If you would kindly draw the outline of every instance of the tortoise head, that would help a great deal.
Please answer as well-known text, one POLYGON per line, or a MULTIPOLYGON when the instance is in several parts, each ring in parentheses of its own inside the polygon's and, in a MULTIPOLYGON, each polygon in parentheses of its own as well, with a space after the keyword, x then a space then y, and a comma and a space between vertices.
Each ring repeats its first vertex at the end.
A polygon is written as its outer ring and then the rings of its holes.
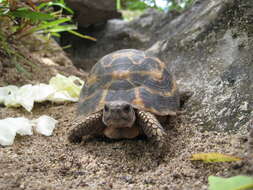
POLYGON ((111 101, 113 102, 109 102, 104 105, 103 114, 103 119, 102 119, 105 125, 109 127, 117 128, 132 127, 134 123, 136 118, 134 109, 129 103, 122 101, 111 101))

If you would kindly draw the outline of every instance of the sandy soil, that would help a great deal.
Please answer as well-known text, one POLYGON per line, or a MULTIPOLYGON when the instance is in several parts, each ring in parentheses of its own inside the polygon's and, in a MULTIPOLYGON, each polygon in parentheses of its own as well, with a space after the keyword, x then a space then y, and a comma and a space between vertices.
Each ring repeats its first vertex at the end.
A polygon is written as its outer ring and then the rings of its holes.
POLYGON ((178 125, 171 129, 166 130, 170 135, 168 141, 168 149, 163 151, 164 155, 159 155, 156 149, 149 144, 147 140, 143 139, 115 141, 109 141, 105 139, 87 139, 84 143, 76 145, 70 144, 67 140, 68 132, 71 127, 71 123, 75 115, 75 104, 53 105, 48 103, 36 105, 32 114, 27 113, 21 109, 13 109, 1 108, 1 118, 12 116, 26 116, 29 118, 35 118, 40 115, 47 114, 60 121, 57 126, 52 137, 48 137, 37 135, 20 137, 16 138, 14 146, 0 148, 0 166, 1 170, 0 181, 0 189, 90 189, 186 189, 207 189, 207 179, 208 175, 229 176, 236 173, 235 164, 222 163, 216 164, 202 164, 204 163, 189 160, 192 153, 213 151, 231 154, 239 156, 244 154, 244 146, 245 140, 241 135, 237 134, 231 135, 223 133, 211 132, 200 132, 197 128, 186 125, 181 121, 178 125))
MULTIPOLYGON (((163 154, 159 154, 155 147, 153 147, 144 139, 113 141, 105 139, 87 139, 81 144, 74 145, 69 143, 67 139, 71 124, 75 116, 75 112, 76 104, 71 103, 62 105, 47 103, 42 104, 36 104, 32 113, 28 113, 21 108, 15 109, 0 107, 0 119, 10 117, 25 116, 29 118, 36 118, 41 115, 46 114, 51 116, 59 121, 56 129, 51 137, 47 137, 37 134, 30 136, 17 137, 13 146, 5 147, 0 147, 0 189, 5 190, 18 189, 41 190, 58 189, 60 190, 67 189, 160 189, 186 190, 193 189, 198 190, 207 189, 208 179, 208 175, 225 176, 230 176, 238 174, 242 170, 240 163, 225 163, 207 164, 197 161, 190 161, 191 154, 203 152, 219 152, 239 156, 245 156, 246 130, 239 133, 229 134, 224 132, 220 133, 212 131, 204 132, 192 123, 188 123, 189 114, 186 110, 186 114, 174 119, 166 128, 169 135, 168 142, 168 148, 162 150, 163 154)), ((13 79, 19 74, 13 74, 7 73, 11 70, 5 67, 5 73, 0 79, 0 84, 8 84, 15 81, 15 84, 24 84, 23 79, 18 82, 13 79)), ((49 77, 46 67, 41 67, 41 70, 31 79, 34 83, 44 81, 49 77)))

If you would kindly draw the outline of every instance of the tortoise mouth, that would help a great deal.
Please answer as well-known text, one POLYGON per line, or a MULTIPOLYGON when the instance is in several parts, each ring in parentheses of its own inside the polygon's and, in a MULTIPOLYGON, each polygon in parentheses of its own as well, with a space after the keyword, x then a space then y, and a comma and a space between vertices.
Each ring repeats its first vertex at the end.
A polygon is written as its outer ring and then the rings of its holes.
POLYGON ((140 132, 139 128, 135 127, 128 128, 130 127, 124 128, 126 127, 122 128, 112 128, 109 127, 105 128, 103 132, 106 137, 113 139, 131 139, 137 137, 140 133, 140 132))
POLYGON ((107 125, 108 128, 119 128, 117 129, 122 128, 131 128, 133 125, 132 124, 128 122, 129 123, 123 122, 121 121, 123 120, 116 120, 113 122, 109 122, 107 125))

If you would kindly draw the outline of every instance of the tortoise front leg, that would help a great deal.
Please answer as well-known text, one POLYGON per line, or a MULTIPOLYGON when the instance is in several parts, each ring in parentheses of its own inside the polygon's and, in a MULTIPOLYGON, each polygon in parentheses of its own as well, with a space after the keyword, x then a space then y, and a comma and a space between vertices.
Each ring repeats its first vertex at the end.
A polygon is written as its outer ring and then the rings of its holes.
POLYGON ((105 126, 102 121, 102 117, 103 113, 102 111, 89 115, 88 117, 78 116, 74 122, 74 124, 73 122, 74 128, 72 129, 68 138, 69 141, 73 143, 79 143, 82 141, 82 137, 88 135, 96 134, 103 130, 105 127, 105 126))
POLYGON ((153 114, 149 112, 137 110, 136 113, 138 120, 140 126, 142 127, 143 131, 147 136, 148 137, 157 144, 159 148, 163 147, 165 144, 166 137, 166 133, 163 128, 159 122, 153 114))

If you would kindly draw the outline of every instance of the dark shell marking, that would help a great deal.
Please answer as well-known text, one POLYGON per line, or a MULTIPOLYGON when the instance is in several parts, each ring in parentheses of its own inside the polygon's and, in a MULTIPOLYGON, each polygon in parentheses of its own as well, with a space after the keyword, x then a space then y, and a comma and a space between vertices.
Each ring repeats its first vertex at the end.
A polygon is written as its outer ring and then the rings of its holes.
POLYGON ((134 107, 138 109, 147 111, 159 115, 175 115, 179 107, 179 97, 177 87, 172 75, 166 68, 164 63, 157 58, 149 57, 142 51, 130 49, 117 51, 105 56, 93 66, 88 78, 86 85, 83 86, 79 101, 78 112, 81 115, 87 116, 103 109, 105 103, 110 101, 121 100, 128 102, 134 107))

